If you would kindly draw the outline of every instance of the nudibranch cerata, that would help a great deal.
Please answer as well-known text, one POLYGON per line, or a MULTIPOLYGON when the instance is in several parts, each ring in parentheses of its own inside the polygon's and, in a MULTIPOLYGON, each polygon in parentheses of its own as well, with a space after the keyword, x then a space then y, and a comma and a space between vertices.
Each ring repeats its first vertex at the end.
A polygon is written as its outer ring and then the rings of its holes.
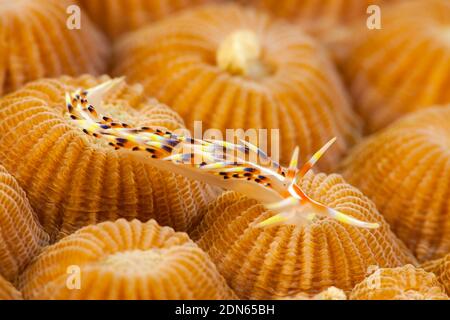
POLYGON ((191 179, 199 180, 229 190, 234 190, 260 202, 278 214, 258 224, 259 227, 281 224, 290 224, 301 225, 320 216, 331 217, 344 223, 364 228, 379 228, 379 223, 364 222, 317 202, 304 193, 297 183, 313 166, 333 143, 335 139, 331 140, 312 156, 302 167, 298 168, 299 147, 295 149, 288 168, 284 168, 255 145, 242 140, 237 144, 225 141, 196 139, 151 127, 134 127, 130 125, 102 115, 96 111, 101 109, 102 98, 124 78, 116 78, 93 88, 79 90, 66 94, 66 103, 71 121, 87 134, 108 141, 111 146, 124 152, 131 152, 156 167, 174 172, 191 179), (249 160, 251 154, 256 156, 256 161, 249 160))

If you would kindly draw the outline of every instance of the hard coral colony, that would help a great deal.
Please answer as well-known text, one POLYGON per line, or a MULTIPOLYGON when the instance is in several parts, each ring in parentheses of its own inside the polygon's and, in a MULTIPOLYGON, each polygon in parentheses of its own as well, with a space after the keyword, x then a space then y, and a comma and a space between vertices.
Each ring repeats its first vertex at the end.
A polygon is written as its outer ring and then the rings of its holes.
POLYGON ((203 0, 0 0, 0 300, 43 299, 203 299, 348 300, 448 300, 450 287, 450 108, 448 100, 450 7, 446 0, 379 0, 371 1, 263 0, 237 1, 203 0), (370 11, 382 10, 380 28, 370 29, 365 21, 370 11), (82 28, 68 28, 67 17, 81 20, 82 28), (253 140, 247 135, 254 130, 267 135, 253 140), (195 134, 197 122, 207 131, 195 134), (226 131, 234 129, 231 140, 226 131))
MULTIPOLYGON (((332 170, 340 159, 359 138, 361 128, 360 121, 350 106, 350 102, 335 68, 322 46, 304 32, 261 12, 233 4, 223 4, 195 8, 138 30, 123 37, 114 47, 115 62, 114 75, 127 77, 127 81, 142 83, 145 91, 173 108, 184 118, 189 129, 194 129, 195 121, 201 121, 204 129, 214 128, 224 132, 228 129, 268 129, 277 129, 282 143, 276 143, 280 151, 281 163, 287 164, 296 145, 302 145, 301 161, 307 161, 308 157, 334 136, 338 138, 336 145, 324 158, 318 166, 324 170, 332 170)), ((271 134, 267 139, 268 146, 273 139, 271 134)))

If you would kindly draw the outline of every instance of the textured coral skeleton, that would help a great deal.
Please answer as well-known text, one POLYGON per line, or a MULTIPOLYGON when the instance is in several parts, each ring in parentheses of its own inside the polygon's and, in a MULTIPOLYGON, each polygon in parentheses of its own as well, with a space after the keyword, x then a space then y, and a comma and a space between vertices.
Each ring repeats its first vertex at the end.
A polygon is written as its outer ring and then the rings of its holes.
POLYGON ((295 149, 288 168, 284 168, 256 146, 242 140, 237 144, 224 141, 195 139, 158 128, 144 127, 135 127, 100 114, 102 99, 110 90, 123 81, 123 78, 116 78, 93 88, 81 89, 71 93, 66 93, 66 103, 71 120, 88 135, 107 140, 112 147, 136 154, 156 167, 172 171, 192 179, 198 180, 230 190, 239 192, 262 203, 277 214, 257 225, 261 227, 282 224, 303 225, 320 217, 331 217, 344 223, 364 228, 378 228, 379 224, 359 220, 313 200, 299 187, 298 182, 313 166, 333 143, 335 139, 331 140, 315 153, 309 161, 299 168, 298 164, 299 148, 295 149), (250 155, 257 155, 257 161, 248 160, 250 155))

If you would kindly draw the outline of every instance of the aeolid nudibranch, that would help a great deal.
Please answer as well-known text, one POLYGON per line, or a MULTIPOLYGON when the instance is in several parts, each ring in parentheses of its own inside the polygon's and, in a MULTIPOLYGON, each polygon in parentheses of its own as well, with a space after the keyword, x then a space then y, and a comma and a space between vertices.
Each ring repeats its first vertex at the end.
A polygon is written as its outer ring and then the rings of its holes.
POLYGON ((278 213, 269 219, 261 222, 257 226, 265 226, 279 224, 294 224, 301 225, 318 217, 331 217, 344 223, 364 228, 378 228, 379 224, 359 220, 313 200, 304 193, 298 182, 312 167, 332 144, 334 139, 329 142, 313 155, 309 161, 299 168, 297 164, 299 149, 295 150, 288 168, 284 168, 256 146, 244 141, 238 144, 214 140, 200 140, 149 127, 136 127, 102 115, 96 110, 101 108, 102 99, 109 90, 121 82, 123 78, 117 78, 95 87, 66 94, 66 102, 71 120, 87 134, 106 140, 112 147, 130 152, 157 167, 177 173, 189 178, 202 181, 222 188, 239 192, 262 203, 268 208, 278 213), (256 155, 258 160, 254 162, 247 160, 250 154, 256 155), (201 156, 201 161, 193 161, 197 156, 201 156), (261 159, 265 160, 263 164, 259 163, 261 159))

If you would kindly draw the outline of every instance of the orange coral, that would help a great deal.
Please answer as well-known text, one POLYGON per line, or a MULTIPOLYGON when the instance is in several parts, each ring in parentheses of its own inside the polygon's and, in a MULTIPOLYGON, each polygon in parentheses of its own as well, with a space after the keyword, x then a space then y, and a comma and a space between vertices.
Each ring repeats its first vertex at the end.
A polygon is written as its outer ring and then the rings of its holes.
POLYGON ((439 282, 445 287, 447 294, 449 294, 450 296, 450 254, 447 254, 447 255, 439 259, 438 259, 424 263, 421 267, 425 269, 426 271, 433 272, 437 277, 439 282))
POLYGON ((343 1, 329 0, 251 0, 241 0, 241 2, 250 4, 258 8, 266 10, 275 15, 281 17, 294 21, 298 21, 308 29, 317 30, 327 29, 332 32, 332 28, 341 25, 346 25, 354 21, 367 16, 367 8, 371 5, 380 5, 384 3, 384 0, 345 0, 343 1))
MULTIPOLYGON (((32 83, 0 100, 0 159, 4 165, 17 179, 19 183, 26 191, 32 205, 39 217, 40 222, 53 239, 72 232, 85 225, 121 217, 129 219, 137 217, 142 220, 154 218, 161 224, 171 226, 178 230, 184 230, 195 224, 200 217, 196 211, 216 196, 215 190, 196 181, 192 181, 174 174, 157 170, 133 157, 114 150, 106 143, 87 136, 65 118, 65 92, 72 91, 77 88, 89 88, 110 78, 105 77, 97 79, 90 76, 84 76, 79 78, 64 77, 60 79, 42 80, 32 83)), ((103 114, 141 125, 156 126, 174 130, 182 126, 182 120, 176 113, 165 106, 143 95, 140 87, 121 84, 105 100, 101 107, 103 114)))
POLYGON ((39 253, 40 249, 48 243, 48 236, 39 224, 35 215, 29 203, 25 193, 20 187, 15 179, 0 165, 0 272, 8 281, 13 281, 35 255, 39 253))
POLYGON ((320 40, 329 50, 333 57, 338 58, 346 52, 348 44, 348 40, 352 40, 354 36, 352 27, 365 27, 370 20, 376 9, 374 6, 378 7, 381 13, 390 5, 398 0, 323 0, 240 0, 241 3, 249 4, 259 9, 267 11, 271 14, 281 18, 287 19, 293 23, 298 24, 309 33, 320 40))
POLYGON ((205 209, 203 221, 190 234, 211 257, 231 287, 241 298, 260 299, 276 298, 294 295, 298 293, 313 294, 332 286, 347 290, 363 279, 368 267, 374 264, 387 267, 392 267, 415 262, 414 258, 390 230, 383 218, 377 211, 374 204, 355 188, 349 185, 338 175, 309 174, 301 181, 301 186, 306 193, 317 201, 362 220, 380 222, 380 228, 369 230, 342 224, 333 219, 327 218, 319 220, 305 227, 297 227, 290 225, 261 228, 256 227, 257 223, 273 215, 261 205, 234 192, 226 192, 205 209))
POLYGON ((437 258, 450 251, 450 208, 448 200, 450 196, 450 155, 449 151, 450 143, 450 106, 423 110, 401 119, 389 127, 369 138, 356 147, 342 165, 344 177, 351 183, 358 187, 374 201, 380 211, 385 217, 395 232, 421 261, 437 258))
POLYGON ((434 275, 421 269, 410 265, 396 268, 374 268, 373 273, 356 286, 352 291, 349 297, 350 300, 448 300, 448 297, 434 275))
POLYGON ((0 275, 0 300, 22 300, 22 296, 20 292, 9 282, 0 275))
POLYGON ((14 91, 27 82, 44 77, 49 77, 63 75, 78 75, 84 73, 98 74, 106 71, 108 51, 108 45, 104 36, 97 31, 88 18, 83 16, 81 29, 69 29, 66 23, 68 19, 67 9, 74 1, 63 0, 18 0, 14 1, 0 1, 0 93, 14 91))
POLYGON ((268 141, 253 143, 263 147, 265 142, 276 149, 279 144, 281 158, 285 163, 289 159, 292 151, 297 144, 302 147, 301 160, 307 160, 311 154, 334 136, 338 137, 338 143, 327 155, 319 166, 323 169, 331 169, 359 136, 359 119, 354 115, 341 82, 327 56, 316 42, 305 34, 289 25, 273 20, 268 15, 230 4, 197 8, 137 31, 123 38, 116 47, 116 67, 114 73, 118 75, 125 74, 129 81, 142 83, 146 91, 172 107, 184 118, 189 129, 194 129, 194 121, 201 120, 203 129, 220 129, 224 135, 226 129, 269 129, 268 141), (271 133, 270 129, 279 129, 281 144, 277 140, 278 136, 271 133))
POLYGON ((175 12, 188 7, 201 4, 209 0, 137 0, 133 1, 127 0, 79 0, 82 5, 84 10, 92 17, 109 36, 115 38, 126 32, 134 30, 146 24, 165 17, 175 12))
POLYGON ((184 233, 177 233, 169 227, 160 227, 154 220, 144 223, 134 220, 130 222, 122 219, 113 222, 107 222, 86 227, 47 248, 39 258, 25 271, 20 281, 24 296, 30 299, 225 299, 234 298, 234 294, 228 287, 207 255, 184 233), (79 281, 75 278, 71 279, 71 275, 80 277, 79 281), (68 276, 67 270, 73 270, 68 276))
POLYGON ((449 44, 450 12, 450 3, 445 0, 431 0, 425 1, 405 1, 383 11, 382 26, 381 30, 369 30, 363 27, 358 37, 356 30, 348 44, 350 48, 343 61, 342 66, 347 79, 357 107, 367 123, 369 131, 375 131, 387 125, 404 114, 436 104, 446 104, 450 102, 450 93, 448 89, 450 85, 450 48, 449 44))
POLYGON ((299 293, 291 296, 283 297, 279 298, 279 300, 347 300, 347 297, 344 291, 335 287, 330 287, 316 295, 312 295, 305 293, 299 293))

